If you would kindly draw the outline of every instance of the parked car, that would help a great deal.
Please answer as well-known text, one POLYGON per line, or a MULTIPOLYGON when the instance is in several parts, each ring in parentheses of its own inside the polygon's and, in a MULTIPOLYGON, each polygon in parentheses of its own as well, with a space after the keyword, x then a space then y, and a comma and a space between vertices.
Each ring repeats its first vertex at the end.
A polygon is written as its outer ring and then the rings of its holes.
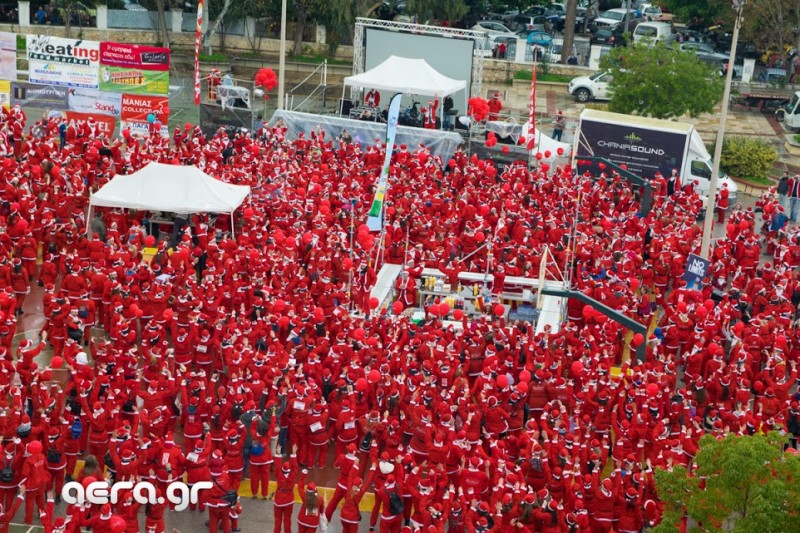
POLYGON ((643 21, 642 17, 637 17, 634 11, 627 11, 624 9, 616 8, 605 11, 596 19, 592 23, 592 30, 594 31, 603 27, 618 28, 625 28, 626 18, 628 22, 628 31, 633 31, 637 24, 643 21))
MULTIPOLYGON (((712 47, 706 44, 690 42, 685 42, 678 45, 681 50, 694 52, 697 58, 719 69, 720 75, 725 75, 729 59, 729 54, 718 52, 712 47)), ((742 66, 734 64, 734 78, 741 78, 742 72, 742 66)))
POLYGON ((124 9, 130 11, 135 11, 146 12, 148 8, 146 8, 139 3, 138 0, 123 0, 124 9))
POLYGON ((669 45, 675 41, 677 37, 672 31, 672 25, 666 22, 643 22, 638 24, 633 32, 633 42, 647 42, 652 45, 661 44, 669 45))
POLYGON ((516 32, 525 31, 529 32, 536 31, 547 31, 547 18, 543 16, 525 15, 516 15, 509 24, 509 27, 516 32))
POLYGON ((472 30, 485 32, 491 36, 503 34, 506 35, 513 35, 515 32, 500 22, 492 20, 483 20, 477 22, 472 28, 472 30))
POLYGON ((611 96, 610 91, 610 84, 613 79, 613 75, 608 71, 602 71, 591 76, 583 76, 575 78, 569 82, 568 89, 569 93, 579 102, 584 103, 594 100, 610 100, 611 96))
MULTIPOLYGON (((575 31, 578 33, 582 32, 584 27, 587 9, 582 7, 578 7, 576 11, 575 27, 575 31)), ((558 31, 563 32, 566 25, 566 15, 559 16, 559 18, 554 28, 558 31)))
POLYGON ((644 19, 650 21, 661 21, 663 17, 663 13, 660 7, 655 5, 651 4, 644 3, 639 6, 638 11, 640 11, 644 19))
POLYGON ((623 46, 627 45, 623 29, 619 28, 615 29, 603 28, 592 33, 590 39, 590 44, 614 47, 623 46))
POLYGON ((551 23, 556 24, 560 15, 560 13, 548 7, 540 6, 534 6, 523 12, 527 14, 535 16, 543 16, 547 18, 551 23))

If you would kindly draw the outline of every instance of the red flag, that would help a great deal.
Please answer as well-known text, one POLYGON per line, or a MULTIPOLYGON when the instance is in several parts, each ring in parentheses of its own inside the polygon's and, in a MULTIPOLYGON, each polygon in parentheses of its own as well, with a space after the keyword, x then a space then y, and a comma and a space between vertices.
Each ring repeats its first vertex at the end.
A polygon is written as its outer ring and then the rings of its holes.
POLYGON ((529 123, 530 121, 529 131, 525 134, 530 136, 531 141, 535 142, 535 118, 536 96, 537 72, 536 63, 534 63, 532 73, 531 92, 529 110, 529 123))

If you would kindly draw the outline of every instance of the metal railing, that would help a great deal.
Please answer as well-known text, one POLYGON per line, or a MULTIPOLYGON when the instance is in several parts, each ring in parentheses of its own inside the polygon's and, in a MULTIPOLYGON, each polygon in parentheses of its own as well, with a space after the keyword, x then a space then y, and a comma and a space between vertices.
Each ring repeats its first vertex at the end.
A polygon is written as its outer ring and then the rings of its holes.
POLYGON ((300 111, 311 101, 319 96, 325 96, 327 85, 327 71, 328 65, 326 59, 310 73, 299 83, 292 88, 285 94, 284 108, 294 111, 300 111), (295 105, 295 97, 302 98, 299 104, 295 105), (317 76, 319 76, 318 80, 310 81, 317 76), (311 88, 310 92, 306 93, 309 88, 311 88))

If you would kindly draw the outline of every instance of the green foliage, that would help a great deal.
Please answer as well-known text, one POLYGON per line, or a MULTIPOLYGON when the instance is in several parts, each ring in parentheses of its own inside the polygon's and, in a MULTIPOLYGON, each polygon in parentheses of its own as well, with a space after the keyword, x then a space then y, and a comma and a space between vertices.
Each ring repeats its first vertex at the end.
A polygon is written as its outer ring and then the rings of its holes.
POLYGON ((793 136, 794 142, 800 144, 800 134, 796 134, 794 135, 793 136))
POLYGON ((781 50, 784 45, 797 46, 800 42, 800 33, 795 33, 800 26, 800 4, 795 0, 751 0, 745 5, 743 16, 742 34, 744 38, 750 40, 762 49, 781 50))
MULTIPOLYGON (((537 81, 556 83, 568 83, 573 77, 548 72, 546 73, 537 72, 537 81)), ((524 80, 531 81, 532 77, 532 70, 517 70, 514 74, 513 79, 518 80, 524 80)))
POLYGON ((24 35, 18 34, 16 37, 16 46, 17 50, 25 51, 27 46, 26 41, 26 36, 24 35))
POLYGON ((732 20, 733 16, 731 5, 729 1, 725 0, 706 0, 702 1, 692 0, 661 0, 660 5, 674 14, 676 18, 686 23, 699 23, 703 22, 709 25, 715 24, 724 18, 728 21, 732 20))
POLYGON ((777 151, 770 142, 763 139, 743 136, 735 136, 724 139, 720 166, 727 173, 733 176, 753 180, 767 180, 774 163, 778 157, 777 151))
POLYGON ((220 63, 224 63, 228 61, 227 55, 222 53, 218 53, 206 54, 200 53, 199 58, 200 62, 220 63))
POLYGON ((463 0, 408 0, 406 9, 409 14, 416 16, 418 21, 423 22, 434 20, 444 20, 455 21, 466 15, 469 9, 463 0))
POLYGON ((663 119, 682 116, 688 114, 693 117, 712 112, 721 99, 724 88, 724 80, 717 75, 713 67, 701 61, 691 51, 682 51, 674 47, 657 46, 651 47, 643 43, 633 43, 626 47, 615 48, 601 60, 601 68, 612 70, 613 76, 611 87, 612 97, 609 107, 611 111, 627 114, 636 114, 663 119))
POLYGON ((664 520, 656 532, 675 531, 685 509, 690 517, 702 525, 704 531, 730 530, 745 532, 780 532, 797 531, 797 514, 800 509, 800 491, 796 482, 800 473, 800 458, 796 455, 783 455, 782 448, 787 439, 776 432, 765 435, 741 436, 731 434, 719 441, 709 434, 701 438, 699 451, 696 457, 698 469, 691 477, 683 467, 677 467, 670 471, 656 470, 656 486, 661 500, 665 503, 664 520), (705 489, 700 488, 699 481, 705 478, 705 489))

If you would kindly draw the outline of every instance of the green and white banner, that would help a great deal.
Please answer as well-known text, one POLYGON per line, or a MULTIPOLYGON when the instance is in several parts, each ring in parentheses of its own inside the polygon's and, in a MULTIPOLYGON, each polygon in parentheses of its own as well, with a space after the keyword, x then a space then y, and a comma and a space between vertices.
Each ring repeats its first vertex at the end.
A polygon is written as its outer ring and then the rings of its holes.
POLYGON ((392 97, 389 105, 387 121, 387 130, 385 146, 385 158, 378 182, 374 199, 366 223, 370 231, 378 231, 382 230, 384 201, 388 185, 388 178, 399 116, 400 106, 402 95, 399 92, 392 97))

